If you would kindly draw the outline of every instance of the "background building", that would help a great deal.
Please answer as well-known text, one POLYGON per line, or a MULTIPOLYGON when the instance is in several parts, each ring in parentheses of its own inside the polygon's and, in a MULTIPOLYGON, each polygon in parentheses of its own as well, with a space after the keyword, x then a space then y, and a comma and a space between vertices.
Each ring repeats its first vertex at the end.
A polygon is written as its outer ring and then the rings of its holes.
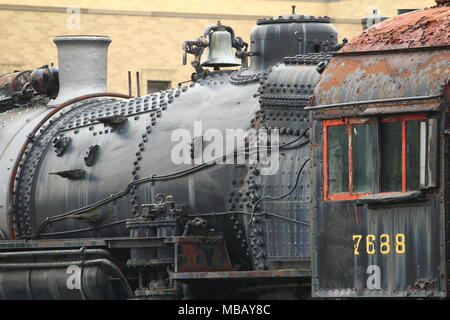
POLYGON ((376 10, 381 16, 392 16, 397 14, 399 9, 414 9, 435 5, 434 0, 279 0, 110 0, 0 0, 0 22, 3 27, 0 32, 0 74, 16 70, 33 69, 45 64, 57 63, 57 52, 52 38, 57 35, 81 34, 94 35, 109 35, 112 39, 109 54, 108 91, 128 93, 128 71, 132 71, 134 90, 136 86, 135 72, 140 71, 140 85, 142 94, 174 86, 183 81, 189 80, 192 72, 190 64, 182 66, 182 41, 196 39, 208 25, 216 24, 218 20, 234 28, 236 35, 249 42, 249 35, 258 18, 291 13, 291 5, 296 5, 296 13, 331 17, 341 39, 345 37, 350 39, 362 30, 361 19, 372 14, 376 10))

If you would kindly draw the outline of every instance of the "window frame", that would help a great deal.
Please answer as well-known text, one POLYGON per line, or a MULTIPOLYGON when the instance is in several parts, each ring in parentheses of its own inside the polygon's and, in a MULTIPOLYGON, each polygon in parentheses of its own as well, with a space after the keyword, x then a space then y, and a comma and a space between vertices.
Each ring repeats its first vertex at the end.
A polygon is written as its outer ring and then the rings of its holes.
POLYGON ((162 90, 164 90, 163 91, 171 88, 172 81, 168 80, 152 80, 148 79, 146 80, 147 86, 147 94, 151 94, 159 92, 162 90), (165 88, 162 88, 159 90, 154 91, 150 90, 151 85, 157 85, 157 86, 161 85, 161 87, 166 86, 165 88))
POLYGON ((421 112, 420 114, 413 114, 371 117, 346 118, 326 120, 322 120, 323 134, 323 160, 324 200, 354 200, 363 196, 376 193, 387 193, 380 191, 380 138, 379 129, 381 123, 397 122, 401 122, 401 133, 402 137, 401 154, 401 170, 402 174, 401 185, 401 191, 394 192, 407 192, 407 140, 406 121, 412 121, 416 120, 423 121, 427 121, 431 118, 421 112), (374 132, 376 144, 374 146, 376 154, 374 161, 373 180, 373 188, 371 192, 353 192, 353 141, 352 126, 355 124, 362 124, 367 123, 369 126, 371 121, 375 121, 377 124, 374 132), (348 141, 348 192, 331 194, 329 192, 329 188, 328 139, 328 127, 337 125, 347 125, 348 141))

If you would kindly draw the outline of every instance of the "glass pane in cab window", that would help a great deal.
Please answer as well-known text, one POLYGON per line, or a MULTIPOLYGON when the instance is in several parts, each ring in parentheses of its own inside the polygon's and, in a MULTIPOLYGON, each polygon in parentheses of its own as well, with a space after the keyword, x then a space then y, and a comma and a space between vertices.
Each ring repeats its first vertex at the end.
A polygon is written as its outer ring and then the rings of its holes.
POLYGON ((401 191, 402 187, 402 177, 401 166, 402 154, 401 156, 402 148, 402 137, 401 122, 390 122, 386 123, 381 123, 380 126, 381 132, 380 136, 381 152, 381 192, 401 191))
POLYGON ((373 130, 369 124, 356 124, 352 126, 352 143, 353 165, 353 192, 367 192, 372 191, 373 181, 373 143, 372 134, 373 130))
POLYGON ((419 189, 419 174, 420 170, 419 165, 420 165, 419 158, 419 121, 406 121, 406 128, 407 134, 406 143, 407 141, 406 150, 407 176, 407 190, 415 190, 419 189))
POLYGON ((340 125, 336 126, 328 126, 328 171, 329 191, 331 194, 349 192, 348 165, 348 130, 346 125, 340 125))

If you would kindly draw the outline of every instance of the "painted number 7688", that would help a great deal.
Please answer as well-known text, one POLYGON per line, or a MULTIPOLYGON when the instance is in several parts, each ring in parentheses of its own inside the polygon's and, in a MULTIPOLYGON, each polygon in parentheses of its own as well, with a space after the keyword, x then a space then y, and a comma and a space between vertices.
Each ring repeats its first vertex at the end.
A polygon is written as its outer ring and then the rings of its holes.
MULTIPOLYGON (((381 254, 389 254, 393 249, 398 254, 404 254, 406 249, 405 238, 404 234, 399 233, 395 235, 395 241, 391 242, 390 236, 387 234, 383 234, 379 236, 379 244, 375 235, 369 234, 365 236, 365 249, 366 253, 372 255, 376 253, 378 249, 381 254)), ((354 247, 354 255, 359 255, 360 253, 361 241, 364 235, 353 235, 354 247)))

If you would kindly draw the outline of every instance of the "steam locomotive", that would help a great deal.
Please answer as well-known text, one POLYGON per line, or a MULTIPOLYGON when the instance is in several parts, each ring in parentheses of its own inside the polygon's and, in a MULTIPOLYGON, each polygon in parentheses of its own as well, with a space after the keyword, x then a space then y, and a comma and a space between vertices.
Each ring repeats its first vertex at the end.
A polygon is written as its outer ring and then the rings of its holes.
POLYGON ((448 230, 447 225, 449 171, 446 159, 449 146, 447 116, 450 88, 449 1, 434 7, 405 14, 381 22, 350 41, 340 41, 329 17, 317 17, 293 13, 257 21, 248 44, 229 27, 218 22, 197 39, 183 42, 184 64, 192 53, 194 71, 190 84, 140 97, 106 92, 107 49, 111 39, 104 36, 64 36, 54 38, 58 49, 58 68, 47 65, 30 72, 0 76, 0 172, 0 299, 227 299, 232 298, 295 299, 312 297, 447 297, 448 230))

